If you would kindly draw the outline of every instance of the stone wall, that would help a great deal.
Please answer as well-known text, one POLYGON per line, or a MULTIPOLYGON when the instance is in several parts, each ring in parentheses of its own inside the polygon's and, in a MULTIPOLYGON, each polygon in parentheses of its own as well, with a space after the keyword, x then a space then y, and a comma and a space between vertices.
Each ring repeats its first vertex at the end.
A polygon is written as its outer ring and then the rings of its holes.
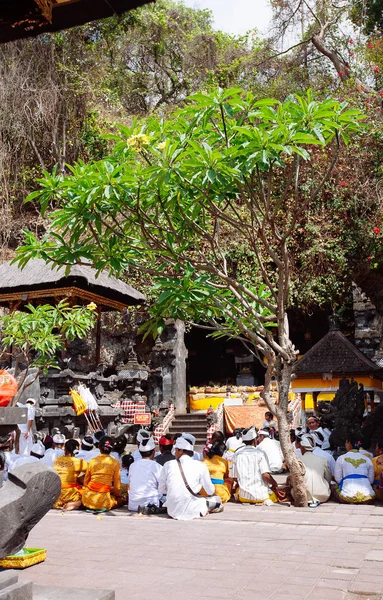
POLYGON ((383 316, 377 310, 375 306, 367 295, 354 282, 352 287, 353 295, 353 303, 355 326, 355 333, 354 335, 356 347, 368 357, 375 362, 379 360, 383 360, 382 342, 383 316))

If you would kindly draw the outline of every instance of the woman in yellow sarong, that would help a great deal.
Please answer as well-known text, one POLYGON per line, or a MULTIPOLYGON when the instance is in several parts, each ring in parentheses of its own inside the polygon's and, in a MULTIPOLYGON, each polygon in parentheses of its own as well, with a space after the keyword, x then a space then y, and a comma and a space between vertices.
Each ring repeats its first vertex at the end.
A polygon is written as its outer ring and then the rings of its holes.
POLYGON ((374 479, 373 488, 375 492, 377 500, 383 501, 383 439, 377 441, 375 453, 375 458, 372 458, 372 462, 374 467, 374 479))
POLYGON ((79 448, 79 441, 72 439, 66 441, 65 446, 65 455, 57 458, 54 463, 54 468, 60 477, 61 481, 61 492, 58 499, 54 505, 54 508, 68 511, 80 508, 81 504, 81 496, 82 492, 81 477, 86 471, 88 467, 87 463, 82 459, 76 458, 75 453, 79 448))
MULTIPOLYGON (((216 441, 212 444, 207 444, 203 451, 203 461, 208 468, 211 480, 215 487, 215 492, 221 499, 224 504, 229 501, 231 497, 232 481, 229 477, 229 468, 228 461, 222 457, 226 448, 224 443, 220 441, 216 441)), ((201 490, 202 495, 206 496, 205 490, 201 490)))
POLYGON ((119 461, 109 455, 114 449, 113 439, 104 435, 99 442, 100 455, 90 460, 84 482, 84 488, 82 498, 82 503, 85 508, 97 512, 105 512, 123 504, 124 500, 121 496, 120 489, 120 465, 119 461))

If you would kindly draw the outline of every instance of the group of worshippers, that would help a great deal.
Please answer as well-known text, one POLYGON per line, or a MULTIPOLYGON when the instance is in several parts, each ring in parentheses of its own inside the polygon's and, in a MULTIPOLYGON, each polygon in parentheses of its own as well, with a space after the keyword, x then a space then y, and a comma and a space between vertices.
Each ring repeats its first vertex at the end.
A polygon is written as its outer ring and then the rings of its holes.
POLYGON ((375 499, 383 501, 383 439, 377 442, 375 450, 375 457, 369 450, 370 444, 362 433, 351 432, 346 436, 345 445, 346 452, 335 459, 332 452, 329 439, 331 431, 321 426, 320 419, 314 415, 310 415, 306 421, 307 431, 300 428, 291 432, 291 440, 305 478, 306 486, 306 493, 309 505, 314 507, 330 498, 342 503, 349 503, 362 504, 369 503, 375 499))

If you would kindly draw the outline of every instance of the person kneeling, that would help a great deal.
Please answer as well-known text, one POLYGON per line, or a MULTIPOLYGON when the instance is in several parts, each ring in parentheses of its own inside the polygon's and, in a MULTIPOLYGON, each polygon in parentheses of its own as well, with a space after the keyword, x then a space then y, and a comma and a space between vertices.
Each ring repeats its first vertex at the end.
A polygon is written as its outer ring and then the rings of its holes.
POLYGON ((167 497, 165 505, 169 516, 179 520, 189 520, 205 516, 209 513, 223 511, 221 499, 214 494, 215 488, 211 480, 207 466, 202 462, 193 459, 194 453, 193 445, 187 438, 179 437, 175 444, 175 454, 176 460, 167 462, 162 469, 159 484, 159 491, 167 497), (203 488, 209 497, 203 497, 198 494, 203 488))
POLYGON ((125 500, 121 497, 120 488, 120 466, 119 461, 109 455, 114 448, 113 439, 107 436, 100 438, 99 445, 100 455, 90 460, 85 477, 82 499, 82 504, 88 511, 99 512, 105 512, 123 504, 125 500))
POLYGON ((236 480, 238 484, 238 489, 236 493, 236 497, 241 503, 260 504, 270 505, 277 502, 285 499, 285 493, 278 488, 278 485, 270 473, 270 469, 264 452, 256 447, 257 430, 253 427, 243 432, 242 439, 244 446, 238 449, 233 456, 233 476, 236 480))
POLYGON ((155 453, 155 443, 152 437, 141 441, 138 447, 140 454, 141 460, 135 460, 129 469, 128 482, 129 495, 128 508, 132 511, 137 511, 146 514, 159 512, 160 502, 162 495, 158 490, 159 478, 163 467, 154 461, 155 453))
POLYGON ((79 442, 74 439, 68 439, 65 444, 65 455, 57 457, 54 463, 54 468, 60 477, 61 481, 61 493, 53 508, 68 511, 80 508, 82 503, 82 483, 81 479, 87 470, 88 464, 80 458, 77 458, 76 453, 79 448, 79 442))

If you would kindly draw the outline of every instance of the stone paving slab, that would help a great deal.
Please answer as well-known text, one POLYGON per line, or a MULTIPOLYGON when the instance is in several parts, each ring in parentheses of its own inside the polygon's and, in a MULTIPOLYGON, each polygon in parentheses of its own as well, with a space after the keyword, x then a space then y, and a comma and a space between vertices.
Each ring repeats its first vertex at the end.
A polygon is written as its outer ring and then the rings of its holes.
POLYGON ((69 513, 50 511, 31 533, 27 545, 47 548, 47 561, 20 573, 20 578, 35 584, 79 588, 84 590, 109 589, 116 591, 116 600, 132 600, 162 596, 169 600, 229 599, 246 600, 381 600, 383 596, 383 506, 352 506, 329 504, 313 509, 288 508, 283 506, 261 507, 228 503, 223 513, 190 522, 175 521, 163 516, 144 516, 130 513, 125 509, 97 516, 80 511, 69 513))

